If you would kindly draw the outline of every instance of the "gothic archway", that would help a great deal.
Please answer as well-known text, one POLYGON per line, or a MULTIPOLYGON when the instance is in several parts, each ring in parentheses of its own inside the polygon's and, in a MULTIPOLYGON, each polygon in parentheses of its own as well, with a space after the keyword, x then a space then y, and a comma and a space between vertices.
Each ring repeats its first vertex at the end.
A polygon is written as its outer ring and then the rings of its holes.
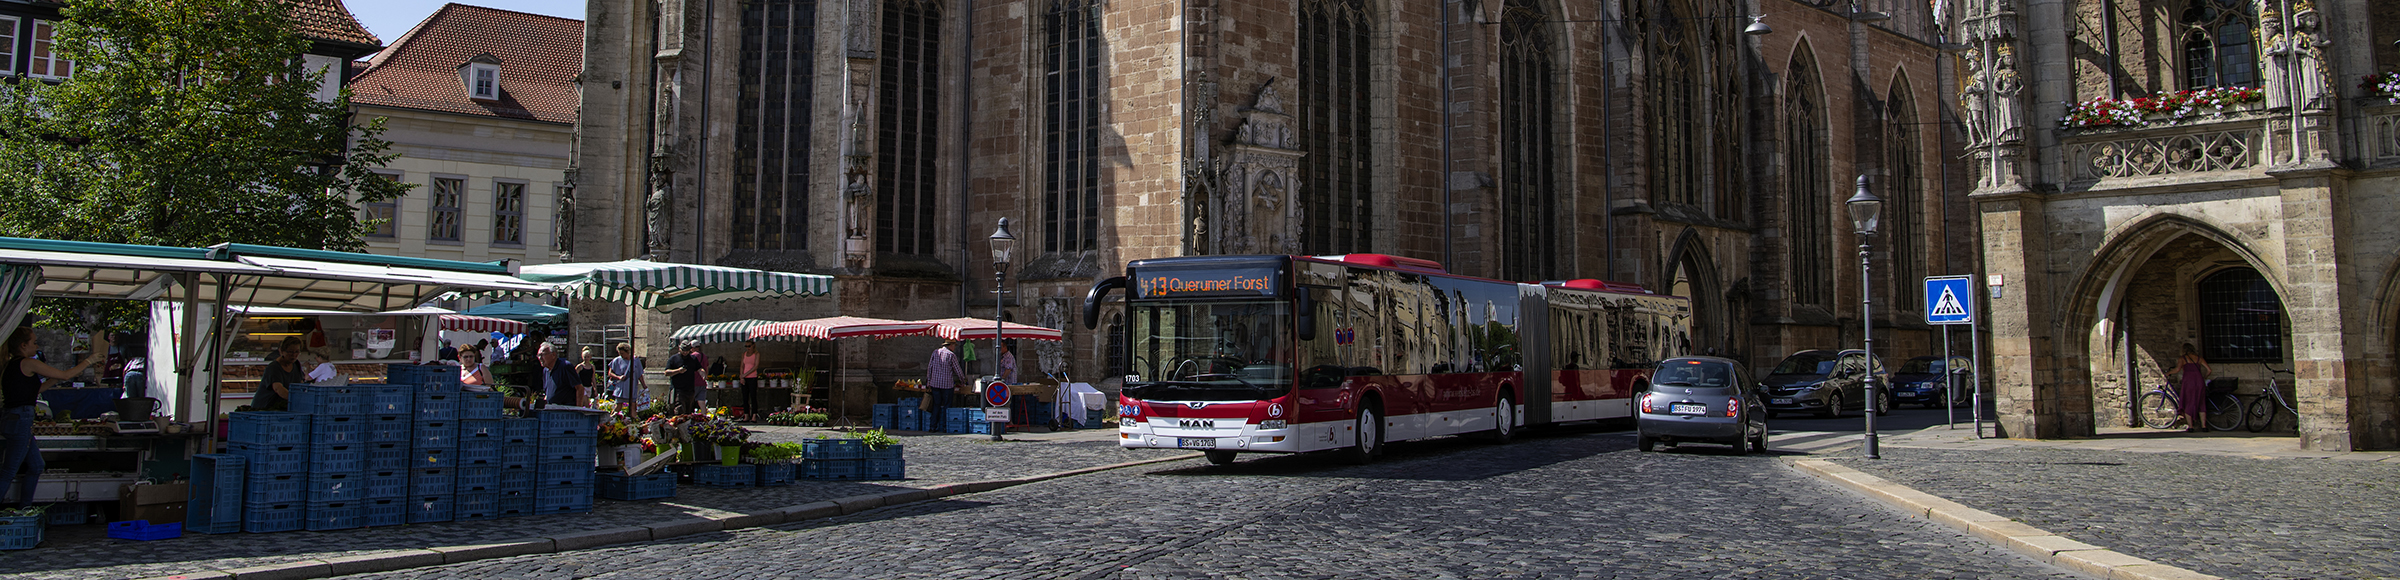
POLYGON ((1665 294, 1684 297, 1690 300, 1692 312, 1688 354, 1710 354, 1745 360, 1724 317, 1731 310, 1726 303, 1728 299, 1713 259, 1710 255, 1705 242, 1694 229, 1686 229, 1678 238, 1668 255, 1667 286, 1659 291, 1665 294))

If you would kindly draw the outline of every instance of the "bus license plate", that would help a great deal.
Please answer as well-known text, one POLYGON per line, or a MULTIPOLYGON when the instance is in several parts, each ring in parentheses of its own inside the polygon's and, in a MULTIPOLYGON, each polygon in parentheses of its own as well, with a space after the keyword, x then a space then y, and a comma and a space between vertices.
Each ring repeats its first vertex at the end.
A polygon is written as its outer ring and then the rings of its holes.
POLYGON ((1694 415, 1699 415, 1706 414, 1706 407, 1704 404, 1690 403, 1677 403, 1670 406, 1670 411, 1675 414, 1694 415))
POLYGON ((1178 448, 1216 449, 1216 438, 1178 438, 1178 448))

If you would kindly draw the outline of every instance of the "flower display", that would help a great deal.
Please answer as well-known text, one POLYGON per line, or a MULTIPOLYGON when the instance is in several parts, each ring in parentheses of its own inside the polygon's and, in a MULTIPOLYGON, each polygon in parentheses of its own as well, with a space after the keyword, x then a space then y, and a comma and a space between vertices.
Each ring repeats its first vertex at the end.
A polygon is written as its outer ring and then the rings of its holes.
POLYGON ((635 433, 633 427, 621 422, 610 421, 601 423, 598 427, 599 444, 605 446, 613 446, 628 445, 636 443, 635 433))
POLYGON ((731 421, 713 417, 708 417, 693 421, 689 430, 691 438, 703 444, 723 446, 740 446, 748 441, 749 431, 731 421))
POLYGON ((2388 100, 2392 104, 2400 104, 2400 70, 2395 70, 2365 76, 2360 86, 2364 90, 2370 95, 2388 100))
POLYGON ((2155 96, 2126 99, 2095 98, 2071 107, 2060 123, 2069 128, 2110 127, 2138 127, 2149 123, 2153 117, 2163 117, 2165 121, 2174 121, 2203 115, 2218 116, 2225 114, 2232 106, 2263 101, 2265 96, 2261 89, 2246 87, 2223 87, 2164 93, 2155 96))

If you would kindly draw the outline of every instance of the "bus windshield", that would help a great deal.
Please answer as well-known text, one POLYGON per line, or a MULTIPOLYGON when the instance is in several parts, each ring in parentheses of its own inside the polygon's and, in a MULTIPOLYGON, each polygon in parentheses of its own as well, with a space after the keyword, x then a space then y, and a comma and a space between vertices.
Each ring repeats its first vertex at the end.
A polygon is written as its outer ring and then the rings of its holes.
POLYGON ((1131 306, 1131 369, 1124 390, 1127 395, 1142 400, 1196 401, 1250 401, 1270 399, 1287 393, 1291 387, 1290 309, 1283 301, 1137 304, 1131 306))

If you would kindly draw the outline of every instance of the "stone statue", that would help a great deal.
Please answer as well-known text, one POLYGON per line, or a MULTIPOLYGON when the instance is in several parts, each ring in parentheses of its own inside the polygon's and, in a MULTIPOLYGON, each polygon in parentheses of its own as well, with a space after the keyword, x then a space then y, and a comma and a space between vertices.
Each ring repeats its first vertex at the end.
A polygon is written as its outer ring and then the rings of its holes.
POLYGON ((2269 58, 2263 78, 2268 108, 2297 107, 2304 110, 2320 110, 2330 108, 2333 99, 2325 72, 2324 50, 2330 43, 2322 38, 2320 17, 2311 2, 2302 2, 2295 5, 2291 29, 2286 34, 2279 19, 2272 11, 2262 11, 2262 37, 2267 38, 2268 46, 2264 52, 2269 58))
POLYGON ((568 187, 560 187, 556 213, 554 220, 553 253, 563 262, 572 262, 572 236, 575 230, 575 189, 570 182, 568 187))
POLYGON ((1985 133, 1990 123, 1985 104, 1990 97, 1982 70, 1981 53, 1979 49, 1970 48, 1963 53, 1965 86, 1960 89, 1959 104, 1966 131, 1966 144, 1973 145, 1985 143, 1985 133))
POLYGON ((672 186, 673 174, 670 157, 666 155, 653 156, 650 175, 650 192, 644 202, 646 225, 645 254, 654 257, 662 256, 668 245, 668 218, 666 214, 668 203, 672 196, 672 186))
POLYGON ((1996 141, 2007 142, 2019 139, 2024 122, 2016 98, 2023 88, 2023 83, 2014 66, 2013 50, 2007 44, 2001 44, 1996 47, 1989 87, 1992 97, 1987 113, 1992 120, 1989 138, 1996 141))

